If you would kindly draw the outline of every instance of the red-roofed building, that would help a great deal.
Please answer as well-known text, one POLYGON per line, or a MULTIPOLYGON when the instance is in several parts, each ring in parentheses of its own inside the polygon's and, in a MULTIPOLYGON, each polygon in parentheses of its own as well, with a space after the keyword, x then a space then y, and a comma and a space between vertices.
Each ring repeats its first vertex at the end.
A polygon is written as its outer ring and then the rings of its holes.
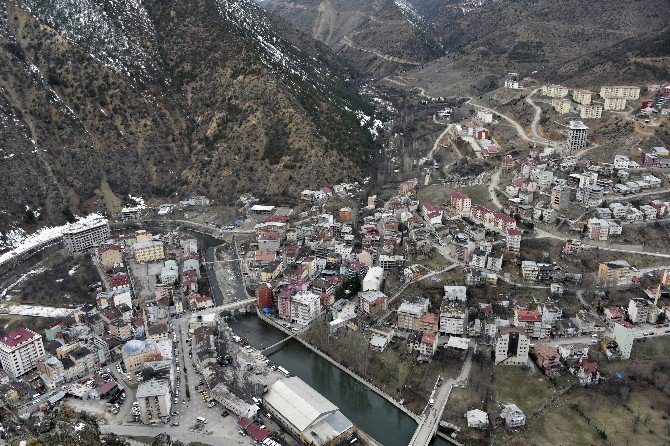
POLYGON ((530 338, 542 339, 548 337, 551 327, 549 324, 543 324, 540 311, 534 310, 522 310, 518 309, 515 313, 514 322, 514 326, 524 328, 526 335, 530 338))
POLYGON ((492 210, 482 205, 477 204, 472 206, 471 216, 474 221, 479 224, 489 227, 493 224, 494 214, 492 210))
POLYGON ((493 225, 494 229, 498 230, 504 234, 510 229, 516 229, 516 220, 513 218, 502 213, 495 213, 494 216, 493 225))
POLYGON ((419 350, 421 355, 428 356, 433 356, 437 349, 438 339, 438 335, 433 333, 424 333, 421 338, 421 341, 419 346, 419 350))
POLYGON ((439 318, 436 314, 432 313, 424 313, 419 319, 419 331, 426 333, 437 333, 439 329, 439 318))
POLYGON ((265 429, 262 429, 259 425, 255 423, 251 423, 251 424, 247 426, 246 430, 249 435, 258 443, 260 443, 266 439, 269 435, 269 431, 265 429))
POLYGON ((240 419, 237 424, 242 428, 246 430, 247 427, 252 424, 252 421, 248 418, 244 417, 240 419))
POLYGON ((561 358, 556 347, 543 343, 538 343, 533 349, 533 353, 535 357, 535 360, 540 369, 544 371, 548 376, 555 368, 559 368, 561 364, 561 358))
POLYGON ((257 307, 261 310, 264 308, 273 308, 273 288, 270 284, 262 283, 257 287, 256 294, 257 307))
POLYGON ((214 307, 214 299, 210 296, 203 296, 197 293, 192 293, 188 295, 188 300, 190 308, 194 311, 197 311, 205 309, 214 307))
POLYGON ((0 363, 4 371, 10 376, 15 378, 19 377, 32 370, 36 367, 38 358, 45 354, 42 336, 26 328, 19 328, 11 331, 0 339, 0 363))
POLYGON ((598 370, 599 366, 596 362, 582 361, 569 369, 579 380, 581 385, 587 385, 600 380, 601 376, 598 370))
POLYGON ((96 391, 99 397, 104 397, 111 391, 115 388, 117 387, 117 382, 113 380, 111 380, 100 386, 100 387, 96 388, 96 391))
POLYGON ((604 310, 604 314, 608 320, 613 321, 619 321, 623 319, 624 315, 622 312, 617 309, 613 307, 609 307, 604 310))
POLYGON ((111 290, 118 290, 130 288, 131 282, 129 278, 124 273, 120 273, 115 275, 110 278, 110 286, 111 290))
POLYGON ((441 207, 435 206, 428 202, 424 201, 421 206, 422 217, 432 225, 439 224, 442 222, 443 210, 441 207))

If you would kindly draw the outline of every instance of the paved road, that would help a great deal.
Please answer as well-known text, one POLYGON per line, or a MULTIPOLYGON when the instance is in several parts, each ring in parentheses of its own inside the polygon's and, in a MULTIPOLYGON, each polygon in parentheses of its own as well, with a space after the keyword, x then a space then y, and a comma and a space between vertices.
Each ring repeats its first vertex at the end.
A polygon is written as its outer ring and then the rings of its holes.
POLYGON ((488 186, 488 191, 490 199, 494 206, 495 206, 499 209, 503 208, 502 204, 497 197, 497 195, 495 192, 500 182, 501 172, 502 174, 502 169, 500 166, 494 173, 491 177, 490 182, 488 186))
POLYGON ((441 387, 438 388, 433 397, 434 405, 428 405, 423 414, 423 418, 420 422, 408 446, 428 446, 431 442, 437 431, 438 424, 441 419, 453 386, 457 383, 461 384, 467 380, 470 374, 474 345, 472 340, 469 350, 460 373, 456 379, 451 378, 446 380, 441 387))
POLYGON ((470 99, 468 102, 472 104, 474 107, 482 109, 499 116, 513 125, 520 137, 524 140, 531 143, 547 145, 549 143, 545 141, 547 140, 533 138, 529 137, 526 133, 523 127, 515 120, 507 115, 497 111, 489 107, 477 104, 470 99))
POLYGON ((532 100, 532 96, 538 91, 537 87, 535 90, 531 91, 529 95, 525 99, 526 102, 534 108, 534 116, 531 122, 531 131, 537 140, 542 141, 548 144, 551 142, 547 140, 539 135, 537 131, 537 126, 541 117, 541 113, 542 111, 540 107, 535 104, 532 100))

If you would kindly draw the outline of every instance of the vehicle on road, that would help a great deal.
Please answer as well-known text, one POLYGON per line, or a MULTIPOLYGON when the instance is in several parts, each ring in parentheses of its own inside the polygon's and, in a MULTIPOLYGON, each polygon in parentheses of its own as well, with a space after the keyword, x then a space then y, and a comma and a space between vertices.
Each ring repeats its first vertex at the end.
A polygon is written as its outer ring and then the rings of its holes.
POLYGON ((433 398, 430 398, 428 404, 431 406, 433 406, 435 402, 433 398))
POLYGON ((170 424, 173 426, 178 426, 181 424, 177 421, 174 421, 170 424))
POLYGON ((198 417, 197 416, 196 421, 202 424, 207 424, 207 419, 203 417, 198 417))
POLYGON ((222 417, 227 417, 231 414, 227 411, 225 411, 222 413, 222 417))

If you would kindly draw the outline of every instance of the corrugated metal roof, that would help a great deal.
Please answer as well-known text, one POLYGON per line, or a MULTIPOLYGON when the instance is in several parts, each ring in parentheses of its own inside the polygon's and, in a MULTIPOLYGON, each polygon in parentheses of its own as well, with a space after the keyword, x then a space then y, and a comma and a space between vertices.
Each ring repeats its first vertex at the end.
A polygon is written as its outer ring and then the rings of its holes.
POLYGON ((337 411, 337 407, 317 392, 298 377, 291 377, 276 381, 270 388, 264 397, 266 404, 270 405, 276 410, 300 431, 304 431, 316 421, 325 415, 337 411))

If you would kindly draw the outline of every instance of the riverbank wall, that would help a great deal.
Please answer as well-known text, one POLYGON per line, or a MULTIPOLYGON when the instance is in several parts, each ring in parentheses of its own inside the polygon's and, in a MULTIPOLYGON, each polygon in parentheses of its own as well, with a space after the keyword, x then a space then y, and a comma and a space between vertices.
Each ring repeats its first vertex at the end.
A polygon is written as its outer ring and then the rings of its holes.
MULTIPOLYGON (((375 386, 348 368, 333 359, 329 356, 298 336, 292 337, 304 346, 330 363, 349 375, 356 380, 388 401, 415 421, 419 423, 419 416, 402 405, 387 393, 375 386)), ((257 315, 261 319, 289 336, 295 335, 285 327, 275 321, 271 318, 263 314, 257 310, 257 315)))

